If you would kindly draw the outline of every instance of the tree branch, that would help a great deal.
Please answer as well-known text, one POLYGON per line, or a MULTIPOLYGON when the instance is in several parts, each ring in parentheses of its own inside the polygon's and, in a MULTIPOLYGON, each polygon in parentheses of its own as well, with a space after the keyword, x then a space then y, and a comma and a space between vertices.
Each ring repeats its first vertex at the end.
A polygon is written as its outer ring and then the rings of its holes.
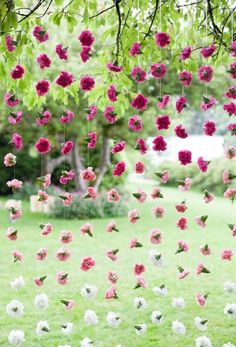
MULTIPOLYGON (((145 35, 143 39, 143 41, 150 35, 152 27, 153 24, 157 13, 159 2, 159 0, 156 0, 156 2, 152 17, 149 27, 148 31, 145 35)), ((160 5, 161 7, 161 4, 160 5)))
POLYGON ((115 64, 119 65, 118 64, 120 50, 121 36, 121 30, 122 22, 120 10, 119 3, 123 0, 115 0, 115 5, 118 18, 118 27, 116 39, 116 55, 115 64))
POLYGON ((47 0, 40 0, 35 6, 34 8, 29 11, 29 13, 24 16, 19 22, 20 23, 26 19, 34 13, 37 9, 41 7, 41 5, 47 0))

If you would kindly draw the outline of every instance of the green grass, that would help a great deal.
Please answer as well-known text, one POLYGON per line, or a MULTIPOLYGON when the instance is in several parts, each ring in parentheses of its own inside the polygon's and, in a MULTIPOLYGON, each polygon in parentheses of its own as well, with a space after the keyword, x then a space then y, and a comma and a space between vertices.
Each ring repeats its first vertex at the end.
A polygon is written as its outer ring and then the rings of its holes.
MULTIPOLYGON (((16 328, 24 330, 26 335, 25 347, 55 347, 66 344, 76 347, 80 345, 79 341, 87 336, 94 340, 94 347, 113 347, 120 343, 125 347, 164 347, 172 343, 177 347, 186 347, 195 346, 195 338, 204 334, 196 330, 193 323, 194 316, 200 316, 208 319, 208 330, 205 334, 211 338, 214 347, 220 347, 227 342, 236 343, 235 321, 230 320, 222 313, 225 305, 236 301, 236 295, 226 296, 223 290, 223 283, 227 280, 236 281, 236 255, 231 262, 222 262, 220 255, 223 248, 230 248, 236 251, 236 238, 232 237, 226 223, 236 223, 236 206, 220 198, 207 205, 203 203, 201 194, 195 193, 181 193, 173 189, 163 188, 164 199, 154 201, 149 199, 145 204, 132 203, 130 208, 139 207, 141 218, 135 225, 129 224, 127 218, 116 218, 120 233, 108 234, 105 230, 108 219, 90 221, 94 224, 95 234, 93 238, 80 236, 80 227, 85 221, 75 221, 49 220, 44 216, 30 213, 28 203, 24 203, 24 215, 16 224, 20 236, 16 242, 9 241, 5 236, 5 230, 10 225, 7 212, 1 209, 1 257, 0 261, 1 277, 0 310, 0 346, 8 346, 7 337, 10 330, 16 328), (74 242, 69 245, 72 252, 72 258, 66 263, 58 262, 53 254, 60 248, 59 234, 61 230, 71 230, 74 235, 74 242), (106 278, 106 273, 111 270, 116 271, 121 275, 117 287, 119 300, 109 301, 104 299, 105 290, 110 286, 106 278), (174 204, 181 201, 186 197, 189 208, 185 214, 189 220, 189 228, 185 231, 178 230, 175 223, 180 216, 175 210, 174 204), (15 298, 19 299, 25 306, 25 315, 18 319, 9 318, 5 312, 5 305, 15 298), (135 283, 133 267, 136 262, 145 264, 147 270, 144 276, 148 283, 148 288, 133 290, 135 283), (165 260, 165 269, 155 268, 148 260, 148 252, 151 248, 160 250, 165 260), (96 284, 98 288, 98 294, 96 300, 88 301, 80 296, 80 289, 85 283, 96 284), (47 311, 38 311, 33 304, 35 295, 42 292, 48 293, 50 305, 47 311), (108 327, 105 319, 108 311, 121 312, 122 324, 116 330, 108 327), (95 327, 87 327, 83 321, 84 312, 88 309, 96 310, 100 323, 95 327), (52 331, 42 338, 38 338, 35 333, 35 325, 40 320, 48 320, 52 331), (84 274, 80 269, 80 259, 91 254, 96 260, 96 267, 84 274), (149 241, 149 231, 154 227, 158 227, 163 233, 163 244, 153 246, 149 241), (177 319, 184 323, 187 329, 185 337, 178 337, 172 333, 171 322, 177 319), (47 237, 40 236, 38 223, 50 221, 54 227, 53 233, 47 237), (17 293, 11 288, 9 282, 19 275, 23 276, 27 285, 17 293), (69 285, 61 286, 55 281, 55 274, 62 270, 69 272, 69 285), (177 280, 177 265, 192 268, 192 274, 183 281, 177 280), (207 305, 203 309, 196 304, 195 297, 197 292, 210 293, 207 305), (153 325, 150 320, 152 310, 160 310, 165 318, 160 326, 153 325), (189 254, 174 254, 177 247, 177 241, 182 239, 190 244, 189 254), (148 304, 148 309, 141 311, 137 310, 132 302, 136 296, 143 296, 148 304), (158 220, 151 215, 151 208, 157 205, 163 206, 166 211, 164 219, 158 220), (61 334, 60 325, 69 321, 74 323, 74 333, 67 337, 61 334), (167 297, 157 297, 151 289, 164 283, 170 291, 167 297), (67 312, 58 300, 75 298, 77 304, 73 311, 67 312), (39 247, 47 247, 50 255, 43 263, 34 258, 39 247), (186 308, 180 311, 171 306, 172 298, 182 296, 186 302, 186 308), (195 276, 195 269, 200 260, 211 270, 211 274, 195 276), (106 250, 120 248, 119 261, 111 262, 105 255, 106 250), (23 263, 13 263, 11 253, 14 248, 23 252, 25 259, 23 263), (135 334, 133 326, 145 322, 149 326, 145 335, 141 337, 135 334), (195 224, 194 217, 209 214, 206 228, 202 229, 195 224), (137 237, 145 247, 129 250, 128 243, 132 237, 137 237), (199 246, 208 243, 213 255, 204 258, 199 251, 199 246), (48 275, 43 287, 38 288, 33 283, 33 277, 48 275)), ((135 191, 137 184, 129 185, 130 191, 135 191)), ((152 187, 147 185, 145 189, 149 193, 152 187)))

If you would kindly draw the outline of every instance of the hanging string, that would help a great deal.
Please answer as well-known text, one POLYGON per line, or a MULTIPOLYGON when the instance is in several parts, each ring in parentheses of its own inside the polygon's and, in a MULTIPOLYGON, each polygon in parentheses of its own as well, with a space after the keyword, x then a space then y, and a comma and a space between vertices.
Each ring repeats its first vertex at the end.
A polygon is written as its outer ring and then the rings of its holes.
MULTIPOLYGON (((159 19, 160 27, 159 31, 162 32, 162 5, 160 0, 160 6, 159 19)), ((159 96, 161 99, 162 95, 162 78, 160 78, 159 81, 159 96)), ((161 58, 161 62, 162 60, 162 50, 160 50, 161 58)))
MULTIPOLYGON (((138 4, 137 2, 138 8, 138 14, 137 18, 138 20, 137 33, 138 43, 140 43, 140 0, 138 0, 138 4)), ((138 82, 136 82, 137 84, 137 92, 139 95, 140 91, 140 87, 138 82)), ((137 135, 137 140, 139 140, 140 136, 140 130, 138 130, 137 135)), ((140 66, 140 54, 138 54, 138 66, 140 66)), ((140 112, 138 109, 138 114, 139 116, 140 112)))
MULTIPOLYGON (((206 8, 205 6, 206 10, 206 17, 205 32, 205 46, 207 46, 207 42, 208 28, 208 5, 207 0, 205 2, 206 8)), ((205 87, 206 89, 206 98, 208 95, 208 87, 207 82, 205 87)))
POLYGON ((231 16, 231 40, 234 41, 234 9, 232 9, 231 16))
MULTIPOLYGON (((90 165, 90 154, 89 152, 90 150, 87 144, 87 169, 90 165)), ((88 199, 88 223, 90 220, 90 199, 88 199)), ((91 121, 87 120, 87 136, 89 136, 90 128, 90 122, 91 121)))

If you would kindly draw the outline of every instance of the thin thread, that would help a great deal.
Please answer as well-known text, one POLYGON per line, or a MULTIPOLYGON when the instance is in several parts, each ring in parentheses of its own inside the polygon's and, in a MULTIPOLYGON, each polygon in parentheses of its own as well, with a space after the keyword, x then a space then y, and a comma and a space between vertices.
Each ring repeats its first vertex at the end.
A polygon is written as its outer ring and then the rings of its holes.
POLYGON ((232 42, 234 39, 234 11, 232 8, 231 17, 231 32, 232 42))
MULTIPOLYGON (((64 228, 66 225, 66 207, 67 206, 63 205, 64 206, 63 211, 63 216, 64 224, 64 228)), ((64 123, 64 145, 66 141, 66 126, 64 123)), ((66 156, 64 156, 64 172, 66 169, 66 156)), ((64 192, 66 193, 66 185, 64 188, 64 192)))
MULTIPOLYGON (((90 159, 90 154, 89 152, 90 150, 87 144, 87 168, 89 167, 90 159)), ((90 201, 88 198, 88 221, 90 221, 90 201)), ((91 121, 87 120, 87 133, 88 135, 86 136, 89 136, 90 128, 90 122, 91 121)))
MULTIPOLYGON (((137 20, 138 18, 137 34, 138 38, 138 42, 140 42, 140 1, 138 0, 138 15, 137 20)), ((137 92, 139 95, 140 91, 140 87, 138 82, 136 82, 137 84, 137 92)), ((137 135, 137 140, 139 140, 140 136, 140 130, 138 130, 137 135)), ((140 54, 138 54, 138 66, 140 66, 140 54)), ((138 109, 138 114, 139 116, 140 112, 138 109)))
MULTIPOLYGON (((206 9, 206 17, 205 32, 205 44, 207 47, 207 41, 208 25, 208 5, 207 0, 205 1, 206 9)), ((208 96, 208 87, 207 82, 205 87, 206 91, 206 96, 208 96)))
MULTIPOLYGON (((160 24, 160 32, 162 32, 162 5, 160 0, 160 16, 159 20, 160 24)), ((161 99, 162 95, 162 78, 160 78, 159 81, 159 96, 161 99)), ((162 50, 160 50, 161 58, 162 61, 162 50)))

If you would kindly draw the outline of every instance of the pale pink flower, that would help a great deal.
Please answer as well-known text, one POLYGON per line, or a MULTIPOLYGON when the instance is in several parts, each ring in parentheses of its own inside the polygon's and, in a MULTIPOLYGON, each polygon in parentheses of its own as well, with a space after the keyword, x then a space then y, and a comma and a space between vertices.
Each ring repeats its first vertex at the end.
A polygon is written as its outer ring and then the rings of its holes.
POLYGON ((22 262, 24 258, 22 253, 21 252, 17 250, 13 250, 12 253, 11 253, 14 259, 14 263, 15 262, 19 261, 22 262))
POLYGON ((231 261, 233 256, 233 252, 229 249, 224 249, 221 254, 221 256, 222 260, 226 260, 231 261))
POLYGON ((183 279, 187 277, 190 273, 190 271, 185 269, 181 266, 178 266, 178 270, 179 272, 178 277, 179 279, 183 279))
POLYGON ((229 199, 233 202, 236 196, 236 188, 228 188, 224 193, 224 197, 229 199))
POLYGON ((83 197, 87 199, 88 198, 92 198, 90 199, 95 200, 97 198, 97 194, 96 190, 92 187, 87 187, 87 192, 85 196, 83 197))
POLYGON ((235 225, 233 224, 228 224, 228 226, 232 232, 232 236, 235 237, 236 235, 236 223, 235 225))
POLYGON ((163 198, 163 196, 161 192, 161 189, 159 187, 155 187, 155 189, 154 187, 151 193, 151 197, 154 199, 163 198))
POLYGON ((129 211, 128 216, 129 222, 133 224, 135 223, 140 219, 139 212, 137 209, 133 209, 135 210, 129 211))
POLYGON ((205 203, 209 203, 214 200, 214 195, 213 194, 209 192, 205 189, 204 192, 204 199, 205 203))
POLYGON ((41 286, 44 284, 44 280, 48 277, 46 276, 41 276, 43 277, 38 277, 34 278, 34 281, 35 285, 40 287, 41 286))
POLYGON ((147 284, 144 278, 140 276, 137 276, 136 279, 137 281, 135 286, 134 289, 143 288, 147 288, 147 284))
POLYGON ((223 172, 222 179, 224 184, 230 184, 232 179, 235 179, 236 177, 236 175, 232 174, 227 170, 224 170, 223 172))
POLYGON ((231 159, 235 158, 236 156, 236 148, 232 146, 230 146, 225 149, 225 154, 226 158, 231 159))
POLYGON ((46 189, 50 186, 51 182, 51 174, 47 174, 47 175, 39 177, 38 179, 41 183, 42 182, 44 188, 46 189))
POLYGON ((107 192, 107 201, 110 202, 119 202, 121 198, 119 193, 116 189, 112 188, 111 190, 107 192))
POLYGON ((18 230, 13 227, 8 227, 7 230, 6 235, 9 240, 13 241, 17 240, 17 238, 18 230))
POLYGON ((150 242, 154 244, 160 244, 162 241, 162 234, 160 230, 156 228, 155 228, 151 230, 149 235, 150 237, 150 242))
POLYGON ((15 165, 16 163, 17 158, 16 157, 14 154, 10 153, 9 153, 5 155, 4 158, 4 164, 6 167, 10 167, 15 165))
POLYGON ((189 246, 185 241, 181 240, 179 241, 178 242, 178 248, 176 252, 174 253, 176 254, 184 252, 187 252, 189 250, 189 246))
POLYGON ((163 218, 164 216, 165 211, 164 208, 160 207, 161 206, 157 206, 153 208, 152 211, 153 215, 157 218, 163 218))
POLYGON ((107 257, 111 259, 112 261, 116 261, 118 258, 116 254, 119 252, 119 249, 115 249, 107 251, 107 254, 106 252, 107 257))
POLYGON ((48 254, 48 250, 44 248, 40 248, 37 252, 36 257, 36 259, 42 261, 46 259, 44 258, 46 258, 48 254))
POLYGON ((112 220, 107 224, 106 231, 110 233, 114 231, 118 232, 119 231, 116 225, 116 222, 113 220, 112 220))
POLYGON ((201 295, 203 294, 200 293, 196 294, 196 299, 197 303, 201 306, 205 306, 207 299, 209 294, 201 295))
POLYGON ((44 224, 40 224, 39 226, 41 230, 41 234, 44 236, 46 236, 50 234, 53 230, 53 228, 52 224, 48 223, 44 224))
POLYGON ((60 300, 62 304, 64 304, 65 309, 69 311, 70 311, 74 308, 75 304, 76 304, 74 300, 60 300))
POLYGON ((129 248, 132 248, 130 249, 135 248, 139 248, 143 246, 138 240, 137 238, 133 238, 135 239, 131 239, 129 243, 129 248))
POLYGON ((17 179, 13 179, 13 180, 7 182, 7 186, 10 188, 12 188, 12 191, 15 192, 19 189, 21 189, 23 186, 23 182, 17 179))
POLYGON ((92 224, 88 223, 85 224, 81 227, 80 231, 82 235, 88 234, 91 237, 93 237, 93 234, 94 230, 92 224))
POLYGON ((204 266, 205 265, 201 263, 199 264, 198 265, 196 269, 196 274, 198 275, 203 273, 208 274, 211 272, 204 266))
POLYGON ((206 221, 208 217, 208 215, 203 215, 205 216, 196 217, 195 220, 198 225, 203 228, 206 226, 206 221))
POLYGON ((193 179, 186 177, 188 178, 184 178, 186 179, 182 181, 182 180, 177 181, 179 185, 178 188, 181 192, 185 192, 189 190, 191 188, 192 180, 193 179))
POLYGON ((84 271, 88 271, 89 270, 93 267, 94 267, 96 263, 95 264, 95 260, 91 257, 89 256, 84 258, 83 257, 81 264, 80 269, 84 271))
POLYGON ((67 261, 70 257, 71 255, 71 251, 64 248, 60 248, 56 253, 55 255, 58 260, 63 262, 67 261))
POLYGON ((91 167, 86 168, 88 169, 82 170, 81 169, 80 176, 81 178, 86 181, 92 181, 96 180, 96 176, 94 172, 93 173, 93 168, 91 167))
POLYGON ((105 294, 105 298, 109 300, 110 299, 118 299, 117 292, 116 294, 116 289, 115 287, 111 287, 111 288, 107 290, 105 294))
POLYGON ((133 193, 132 195, 136 198, 139 203, 143 203, 145 202, 147 197, 147 193, 140 188, 139 187, 137 193, 133 193))
POLYGON ((42 202, 43 204, 47 204, 49 196, 48 195, 45 191, 39 190, 38 193, 38 201, 42 202))
POLYGON ((73 200, 73 195, 71 193, 67 192, 63 195, 60 195, 59 198, 61 198, 63 200, 63 204, 64 206, 68 206, 72 204, 73 200))
POLYGON ((56 275, 56 279, 58 283, 62 285, 66 285, 68 282, 68 273, 64 272, 58 272, 56 275))
POLYGON ((60 234, 60 240, 63 244, 67 244, 73 241, 73 235, 71 231, 68 231, 62 230, 60 234))
POLYGON ((208 245, 208 244, 205 245, 200 247, 200 252, 203 254, 201 255, 207 256, 211 254, 211 250, 208 245))
POLYGON ((112 271, 108 272, 107 277, 109 282, 110 280, 111 284, 116 284, 119 278, 119 276, 117 272, 110 272, 112 271))
POLYGON ((21 217, 23 214, 22 210, 20 208, 12 207, 10 209, 10 218, 11 220, 15 220, 21 217))

